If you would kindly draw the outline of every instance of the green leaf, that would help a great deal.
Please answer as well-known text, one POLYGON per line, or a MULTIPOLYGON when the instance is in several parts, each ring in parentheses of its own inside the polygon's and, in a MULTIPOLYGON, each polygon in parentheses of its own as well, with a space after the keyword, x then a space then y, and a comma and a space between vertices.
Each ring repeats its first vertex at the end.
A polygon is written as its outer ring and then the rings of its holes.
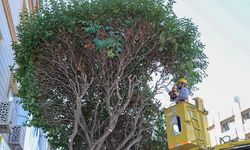
POLYGON ((107 54, 108 58, 112 58, 111 59, 115 57, 115 55, 112 49, 111 49, 109 50, 108 50, 107 54))

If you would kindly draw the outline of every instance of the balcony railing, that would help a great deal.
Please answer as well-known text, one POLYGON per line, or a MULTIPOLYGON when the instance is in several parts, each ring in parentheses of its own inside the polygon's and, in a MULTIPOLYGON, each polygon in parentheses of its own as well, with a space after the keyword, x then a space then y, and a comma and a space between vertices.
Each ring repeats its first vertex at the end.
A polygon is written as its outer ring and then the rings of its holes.
POLYGON ((12 121, 14 118, 15 112, 14 112, 15 110, 14 109, 13 102, 7 101, 0 101, 0 133, 10 133, 12 125, 12 121))
POLYGON ((12 150, 23 150, 24 146, 25 130, 25 128, 24 127, 20 125, 15 125, 17 126, 12 127, 11 132, 9 139, 9 146, 10 146, 12 150))

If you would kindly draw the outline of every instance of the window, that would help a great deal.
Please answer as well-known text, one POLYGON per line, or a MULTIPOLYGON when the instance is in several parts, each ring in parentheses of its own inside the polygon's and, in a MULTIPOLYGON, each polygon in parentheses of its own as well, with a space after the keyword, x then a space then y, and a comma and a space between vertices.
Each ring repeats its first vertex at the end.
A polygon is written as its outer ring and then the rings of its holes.
POLYGON ((245 134, 245 138, 248 139, 250 139, 250 133, 246 133, 248 134, 245 134))
POLYGON ((182 129, 181 128, 181 120, 179 116, 173 116, 170 121, 171 133, 174 135, 179 135, 180 134, 182 129))
POLYGON ((250 111, 245 113, 244 113, 242 117, 244 120, 250 119, 250 111))
POLYGON ((227 121, 226 123, 222 124, 222 132, 225 132, 229 130, 229 126, 227 121))
POLYGON ((234 116, 232 116, 220 122, 221 126, 221 131, 224 132, 229 131, 232 127, 232 126, 235 121, 234 116))
POLYGON ((245 110, 241 112, 242 120, 242 121, 244 125, 245 121, 250 119, 250 108, 249 108, 245 109, 245 110))

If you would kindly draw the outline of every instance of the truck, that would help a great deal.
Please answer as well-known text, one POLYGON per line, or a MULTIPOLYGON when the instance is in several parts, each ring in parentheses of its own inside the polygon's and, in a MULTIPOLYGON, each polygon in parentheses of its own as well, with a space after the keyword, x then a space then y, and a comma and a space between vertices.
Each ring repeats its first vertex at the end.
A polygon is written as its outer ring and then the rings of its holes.
POLYGON ((169 150, 250 150, 250 140, 230 140, 220 144, 212 147, 211 144, 208 129, 208 123, 207 119, 208 111, 205 109, 202 98, 197 97, 193 99, 196 102, 193 104, 186 101, 180 101, 171 105, 167 108, 164 109, 165 113, 168 147, 169 150))

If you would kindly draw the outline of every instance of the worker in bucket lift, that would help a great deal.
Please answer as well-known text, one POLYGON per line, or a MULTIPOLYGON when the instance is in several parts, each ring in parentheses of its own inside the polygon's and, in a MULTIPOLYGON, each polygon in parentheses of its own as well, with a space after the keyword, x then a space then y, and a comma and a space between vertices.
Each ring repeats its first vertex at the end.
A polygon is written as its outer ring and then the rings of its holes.
POLYGON ((176 85, 173 86, 172 90, 168 93, 170 96, 170 101, 172 102, 187 101, 188 99, 189 93, 189 89, 187 87, 187 80, 183 78, 182 78, 178 80, 176 84, 176 85))

